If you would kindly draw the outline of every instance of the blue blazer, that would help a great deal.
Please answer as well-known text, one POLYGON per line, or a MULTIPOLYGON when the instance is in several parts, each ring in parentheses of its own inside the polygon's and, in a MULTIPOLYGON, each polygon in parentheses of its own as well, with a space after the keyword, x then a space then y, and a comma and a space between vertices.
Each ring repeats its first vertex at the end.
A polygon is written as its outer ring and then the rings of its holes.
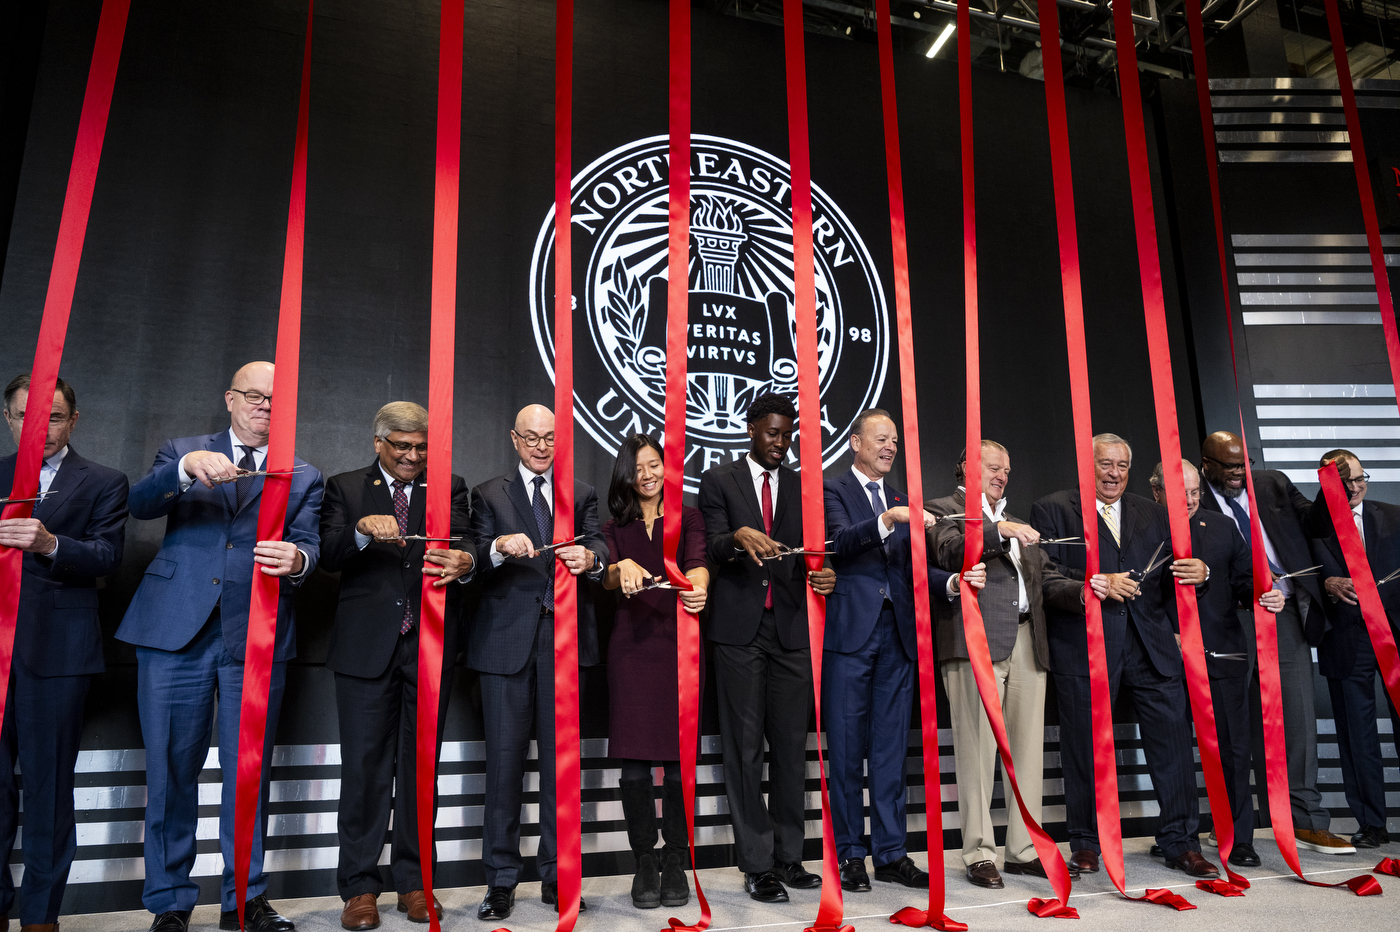
MULTIPOLYGON (((166 531, 160 551, 148 567, 116 635, 119 639, 138 646, 171 651, 183 649, 203 627, 217 603, 220 607, 225 648, 234 658, 243 659, 254 566, 252 549, 257 540, 257 516, 264 479, 259 476, 241 510, 235 509, 235 483, 227 483, 210 490, 197 481, 185 492, 180 491, 179 461, 188 452, 208 449, 233 458, 228 430, 219 433, 167 441, 157 454, 150 472, 132 488, 129 502, 132 516, 146 520, 167 517, 166 531)), ((303 470, 293 476, 283 537, 305 553, 307 562, 301 581, 314 570, 319 554, 319 518, 324 482, 320 472, 299 458, 294 461, 303 470)), ((295 656, 294 593, 300 583, 281 578, 274 660, 283 662, 295 656)))
MULTIPOLYGON (((30 552, 23 555, 21 592, 14 650, 33 673, 42 676, 62 676, 100 673, 105 670, 95 577, 108 575, 122 560, 129 482, 123 473, 84 459, 70 446, 45 499, 36 504, 33 514, 59 542, 55 561, 30 552)), ((0 459, 0 489, 9 489, 13 483, 16 455, 0 459)))
MULTIPOLYGON (((869 641, 886 598, 893 604, 900 640, 908 660, 917 660, 910 525, 896 524, 884 547, 868 491, 849 469, 836 478, 825 479, 824 491, 827 537, 834 542, 832 563, 837 575, 836 588, 827 601, 824 649, 840 653, 853 653, 869 641)), ((929 592, 940 593, 946 586, 949 573, 929 563, 929 592)), ((907 495, 885 481, 886 508, 908 504, 907 495)))

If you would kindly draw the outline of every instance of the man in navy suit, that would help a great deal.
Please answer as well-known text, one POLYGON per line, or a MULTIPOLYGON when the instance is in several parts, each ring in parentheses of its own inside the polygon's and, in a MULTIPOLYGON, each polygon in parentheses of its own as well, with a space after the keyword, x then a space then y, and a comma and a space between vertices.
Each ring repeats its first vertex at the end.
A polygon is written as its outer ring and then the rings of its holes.
MULTIPOLYGON (((608 561, 608 550, 599 530, 596 489, 576 480, 574 530, 581 541, 540 554, 554 537, 554 414, 543 405, 530 405, 520 411, 510 432, 519 463, 509 472, 472 490, 471 533, 480 557, 476 572, 483 592, 470 627, 466 659, 470 668, 478 671, 485 728, 486 774, 482 861, 489 890, 478 909, 478 919, 498 921, 510 916, 523 863, 519 848, 522 783, 532 724, 538 745, 540 839, 536 866, 542 881, 542 901, 559 909, 556 868, 554 705, 554 560, 561 560, 573 575, 600 582, 608 561)), ((591 590, 580 579, 578 605, 578 661, 584 667, 600 662, 591 590)))
MULTIPOLYGON (((1090 580, 1096 595, 1103 599, 1102 620, 1110 694, 1115 702, 1121 685, 1127 687, 1134 700, 1148 769, 1161 811, 1157 839, 1169 866, 1197 877, 1217 877, 1219 870, 1200 854, 1197 832, 1199 811, 1183 665, 1173 626, 1172 578, 1201 583, 1196 565, 1158 569, 1143 577, 1159 544, 1169 560, 1172 551, 1166 508, 1126 490, 1132 455, 1128 442, 1111 433, 1093 437, 1096 503, 1101 573, 1090 580)), ((1071 851, 1070 870, 1075 873, 1098 872, 1099 866, 1087 630, 1083 615, 1053 608, 1047 613, 1051 665, 1059 704, 1061 756, 1071 851)), ((1044 538, 1081 538, 1084 529, 1079 492, 1075 489, 1053 493, 1033 504, 1030 523, 1044 538)), ((1062 574, 1082 581, 1085 576, 1085 547, 1046 543, 1045 549, 1062 574)))
MULTIPOLYGON (((1355 848, 1374 848, 1389 842, 1383 761, 1377 720, 1376 681, 1379 669, 1368 629, 1361 615, 1355 589, 1321 490, 1313 507, 1310 531, 1320 539, 1314 541, 1314 551, 1323 566, 1321 574, 1327 597, 1324 604, 1331 623, 1318 648, 1319 669, 1327 679, 1334 715, 1346 799, 1359 828, 1349 839, 1355 848)), ((1400 506, 1366 500, 1369 478, 1355 453, 1338 449, 1323 455, 1320 465, 1337 464, 1374 579, 1378 582, 1400 567, 1400 506)), ((1377 587, 1393 637, 1400 641, 1400 579, 1377 587)), ((1400 748, 1400 716, 1391 702, 1392 738, 1400 748)))
MULTIPOLYGON (((919 508, 912 517, 906 495, 886 481, 898 449, 898 431, 890 415, 879 408, 862 412, 853 423, 850 444, 854 458, 852 469, 824 482, 826 532, 835 551, 836 588, 828 600, 823 655, 823 719, 828 741, 831 808, 843 890, 870 891, 864 861, 867 853, 873 854, 877 880, 927 888, 930 879, 906 854, 905 784, 908 734, 916 690, 917 658, 910 530, 911 520, 930 527, 936 519, 919 508), (864 841, 864 777, 867 759, 871 826, 869 851, 864 841)), ((933 564, 929 553, 929 590, 947 598, 951 575, 933 564)))
POLYGON ((139 519, 167 518, 162 548, 148 567, 116 636, 137 647, 138 701, 147 765, 144 904, 155 916, 151 932, 185 932, 200 890, 189 874, 195 863, 199 779, 209 748, 212 722, 217 708, 219 758, 223 776, 219 833, 223 864, 220 929, 238 929, 233 862, 233 826, 243 665, 254 571, 280 578, 277 626, 271 671, 261 789, 245 913, 246 927, 257 932, 288 932, 295 927, 268 904, 263 859, 270 766, 288 659, 295 656, 294 592, 317 562, 323 479, 318 470, 298 458, 292 479, 282 541, 258 541, 256 533, 263 478, 239 475, 263 469, 269 437, 274 365, 256 361, 239 369, 224 396, 232 425, 228 431, 167 441, 157 454, 151 471, 131 489, 131 513, 139 519))
MULTIPOLYGON (((25 551, 9 693, 0 740, 0 851, 8 865, 18 826, 19 794, 14 771, 17 758, 24 776, 23 904, 20 918, 24 930, 55 931, 76 844, 73 789, 85 701, 91 676, 105 670, 95 578, 111 573, 122 561, 129 481, 122 473, 82 458, 68 443, 79 416, 72 387, 58 379, 39 473, 41 496, 30 518, 0 519, 0 546, 25 551)), ((4 391, 4 416, 18 445, 29 393, 30 376, 20 375, 4 391)), ((10 870, 0 872, 0 925, 6 928, 16 892, 10 870)), ((0 495, 9 491, 14 481, 16 454, 0 459, 0 495)))

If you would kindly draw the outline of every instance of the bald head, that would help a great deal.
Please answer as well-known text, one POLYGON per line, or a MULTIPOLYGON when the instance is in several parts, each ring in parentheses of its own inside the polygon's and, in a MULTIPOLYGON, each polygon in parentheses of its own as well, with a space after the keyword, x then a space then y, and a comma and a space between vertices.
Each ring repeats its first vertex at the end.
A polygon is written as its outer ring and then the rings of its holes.
POLYGON ((512 442, 523 465, 534 474, 541 475, 551 467, 554 459, 554 413, 548 408, 537 403, 524 407, 517 415, 512 432, 512 442))
POLYGON ((247 363, 235 373, 225 394, 226 405, 230 415, 232 429, 241 442, 251 447, 261 447, 268 443, 270 431, 270 416, 274 377, 274 365, 266 360, 247 363))
POLYGON ((1206 437, 1202 444, 1202 474, 1212 487, 1227 497, 1237 498, 1244 492, 1246 481, 1245 471, 1249 466, 1244 451, 1244 444, 1238 436, 1228 431, 1217 431, 1206 437))

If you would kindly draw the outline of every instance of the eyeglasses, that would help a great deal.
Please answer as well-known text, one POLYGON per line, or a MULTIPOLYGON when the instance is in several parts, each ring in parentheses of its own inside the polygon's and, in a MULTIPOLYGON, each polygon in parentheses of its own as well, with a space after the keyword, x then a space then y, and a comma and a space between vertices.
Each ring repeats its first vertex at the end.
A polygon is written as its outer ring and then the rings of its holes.
MULTIPOLYGON (((49 418, 50 425, 59 425, 65 423, 70 419, 71 415, 52 412, 49 418)), ((23 411, 16 413, 12 413, 6 409, 5 416, 13 421, 23 422, 25 415, 23 411)))
POLYGON ((1359 476, 1354 476, 1342 481, 1344 486, 1353 486, 1368 483, 1371 477, 1370 477, 1369 473, 1362 472, 1359 476))
POLYGON ((426 455, 428 451, 428 443, 415 444, 404 442, 393 441, 386 438, 380 438, 381 441, 389 445, 396 451, 401 454, 406 454, 411 451, 415 451, 422 455, 426 455))
POLYGON ((522 435, 512 430, 512 434, 519 439, 529 448, 533 449, 537 448, 542 444, 547 447, 553 448, 555 444, 555 435, 552 433, 541 436, 532 434, 526 435, 522 435))
POLYGON ((235 392, 243 395, 246 402, 251 405, 258 405, 266 401, 270 403, 272 399, 272 395, 268 395, 255 391, 247 391, 230 388, 229 391, 235 392))
MULTIPOLYGON (((1202 459, 1215 463, 1225 472, 1243 472, 1246 468, 1246 463, 1242 462, 1236 463, 1227 463, 1211 457, 1203 456, 1202 459)), ((1251 456, 1247 461, 1250 468, 1255 467, 1255 461, 1251 456)))

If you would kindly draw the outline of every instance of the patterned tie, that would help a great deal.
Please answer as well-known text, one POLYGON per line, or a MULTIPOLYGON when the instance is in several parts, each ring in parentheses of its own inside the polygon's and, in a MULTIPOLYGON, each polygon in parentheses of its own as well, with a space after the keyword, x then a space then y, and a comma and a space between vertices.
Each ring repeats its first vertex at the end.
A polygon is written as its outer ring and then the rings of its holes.
MULTIPOLYGON (((400 535, 406 535, 408 531, 408 498, 406 494, 408 483, 395 479, 391 484, 393 491, 393 505, 400 535)), ((401 624, 400 633, 404 634, 411 630, 415 622, 413 614, 411 600, 405 600, 405 609, 401 624)))
MULTIPOLYGON (((534 489, 532 503, 542 546, 552 544, 553 528, 553 515, 549 503, 543 493, 545 480, 543 476, 536 476, 533 481, 534 489)), ((554 610, 554 580, 553 563, 551 559, 547 574, 547 584, 542 603, 544 609, 554 610)))
MULTIPOLYGON (((236 479, 236 512, 241 511, 251 491, 255 477, 249 476, 236 479)), ((238 464, 238 469, 251 472, 257 469, 253 448, 239 444, 240 448, 245 452, 238 464)))
MULTIPOLYGON (((771 537, 773 522, 773 512, 772 491, 769 471, 765 470, 763 474, 763 481, 761 503, 761 507, 765 533, 771 537)), ((772 610, 774 605, 773 587, 770 580, 767 590, 764 606, 765 610, 772 610)))
POLYGON ((1101 516, 1109 530, 1116 544, 1121 546, 1121 542, 1119 530, 1117 523, 1114 517, 1112 507, 1106 504, 1101 512, 1101 516))

